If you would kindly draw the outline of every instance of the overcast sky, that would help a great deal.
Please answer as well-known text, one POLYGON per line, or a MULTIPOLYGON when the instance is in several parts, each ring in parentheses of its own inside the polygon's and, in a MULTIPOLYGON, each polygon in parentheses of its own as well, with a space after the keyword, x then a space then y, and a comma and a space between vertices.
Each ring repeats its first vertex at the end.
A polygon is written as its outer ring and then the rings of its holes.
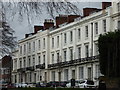
MULTIPOLYGON (((34 29, 33 28, 34 25, 43 25, 44 21, 44 19, 50 19, 50 17, 45 11, 42 15, 41 13, 39 20, 38 18, 36 19, 37 18, 33 18, 31 25, 28 24, 27 19, 28 18, 24 17, 22 22, 19 22, 17 13, 13 20, 9 17, 8 21, 10 25, 15 31, 15 35, 17 38, 17 40, 23 39, 25 35, 25 34, 33 32, 34 29)), ((89 7, 101 8, 102 6, 101 7, 101 2, 78 2, 80 3, 77 2, 75 3, 79 8, 82 13, 82 8, 89 7)))

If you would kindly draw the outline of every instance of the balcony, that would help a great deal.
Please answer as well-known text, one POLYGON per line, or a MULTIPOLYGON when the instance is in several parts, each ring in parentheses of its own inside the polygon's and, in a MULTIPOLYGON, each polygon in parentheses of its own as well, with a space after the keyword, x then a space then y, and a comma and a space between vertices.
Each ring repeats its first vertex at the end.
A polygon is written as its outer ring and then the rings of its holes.
POLYGON ((43 64, 36 65, 36 70, 37 68, 44 69, 45 69, 45 63, 43 64))
POLYGON ((52 64, 48 64, 48 68, 53 69, 54 68, 58 68, 70 66, 73 66, 81 64, 86 63, 97 61, 98 61, 99 56, 91 56, 93 57, 89 57, 77 59, 69 61, 61 62, 52 64))
POLYGON ((32 67, 27 67, 26 70, 29 71, 34 71, 35 67, 34 69, 34 66, 30 66, 32 67))
POLYGON ((26 70, 26 68, 21 68, 17 69, 17 72, 25 72, 26 70))

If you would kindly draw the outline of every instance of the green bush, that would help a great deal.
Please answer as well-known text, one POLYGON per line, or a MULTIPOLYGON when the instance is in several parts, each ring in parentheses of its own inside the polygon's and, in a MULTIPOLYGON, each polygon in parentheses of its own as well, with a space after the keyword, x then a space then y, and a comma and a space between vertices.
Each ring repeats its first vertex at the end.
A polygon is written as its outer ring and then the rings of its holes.
POLYGON ((120 77, 120 65, 119 67, 120 63, 120 31, 117 31, 113 32, 109 32, 103 35, 100 35, 99 39, 98 40, 99 54, 100 58, 99 56, 100 65, 100 69, 101 73, 105 75, 107 77, 114 77, 112 78, 116 77, 120 77))

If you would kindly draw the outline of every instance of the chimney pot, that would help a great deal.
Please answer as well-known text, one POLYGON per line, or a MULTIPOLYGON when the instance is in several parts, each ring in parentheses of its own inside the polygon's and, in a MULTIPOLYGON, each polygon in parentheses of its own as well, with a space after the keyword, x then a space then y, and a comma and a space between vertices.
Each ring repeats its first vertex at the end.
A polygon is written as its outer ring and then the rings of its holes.
POLYGON ((51 19, 45 19, 44 24, 44 29, 49 29, 50 27, 54 27, 54 21, 51 19))

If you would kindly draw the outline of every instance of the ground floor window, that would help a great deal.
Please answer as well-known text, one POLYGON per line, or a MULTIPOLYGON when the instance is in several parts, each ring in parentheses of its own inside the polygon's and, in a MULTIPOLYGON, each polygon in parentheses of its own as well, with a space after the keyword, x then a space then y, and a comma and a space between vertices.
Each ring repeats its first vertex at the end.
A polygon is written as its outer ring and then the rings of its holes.
POLYGON ((15 74, 15 83, 17 83, 17 76, 15 74))
POLYGON ((90 79, 91 81, 92 77, 92 71, 91 67, 88 67, 88 79, 90 79))
POLYGON ((64 80, 67 81, 68 81, 68 69, 65 69, 64 72, 64 80))
POLYGON ((96 75, 95 73, 97 79, 100 75, 100 69, 99 65, 96 65, 95 67, 96 71, 95 69, 96 73, 95 71, 96 75))
POLYGON ((72 70, 72 79, 75 79, 75 70, 72 70))
POLYGON ((81 81, 84 77, 84 67, 79 67, 79 78, 81 81))
POLYGON ((51 76, 53 82, 54 80, 55 82, 55 71, 52 71, 51 75, 52 77, 51 76))

